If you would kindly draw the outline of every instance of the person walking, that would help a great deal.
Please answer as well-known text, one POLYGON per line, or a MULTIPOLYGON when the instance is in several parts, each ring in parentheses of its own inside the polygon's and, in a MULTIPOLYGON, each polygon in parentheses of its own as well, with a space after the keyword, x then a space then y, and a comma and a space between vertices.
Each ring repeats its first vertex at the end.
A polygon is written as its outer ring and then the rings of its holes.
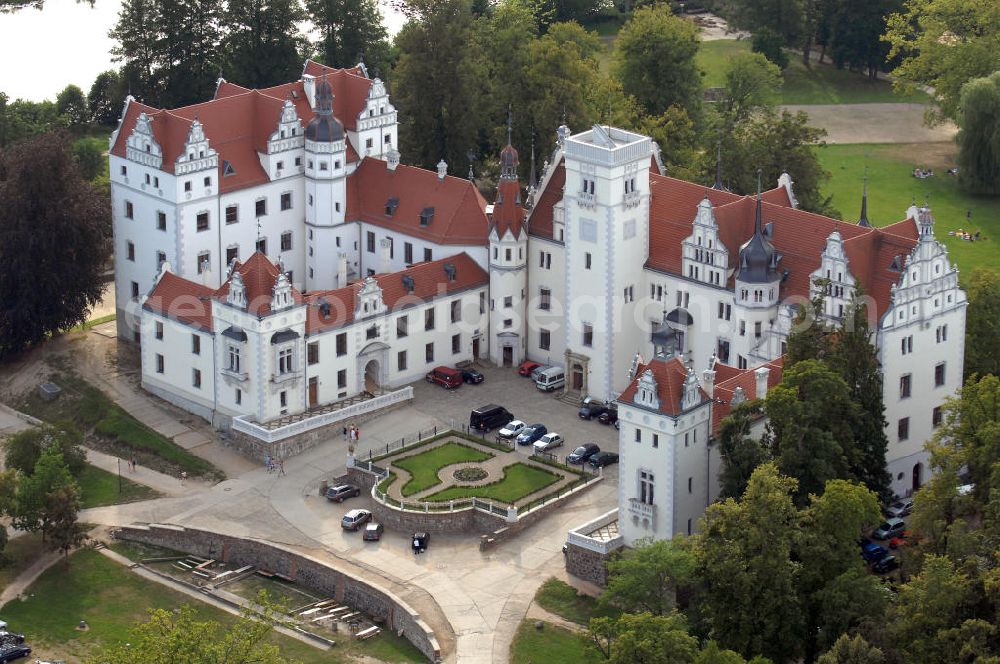
POLYGON ((272 459, 270 454, 266 454, 264 458, 265 467, 267 472, 272 472, 272 459))
POLYGON ((137 468, 137 459, 134 453, 132 455, 130 460, 132 472, 136 472, 137 468))
POLYGON ((284 476, 285 474, 284 466, 283 457, 279 457, 278 462, 279 476, 284 476))
POLYGON ((186 471, 182 471, 180 477, 180 482, 182 486, 186 486, 187 475, 186 471))

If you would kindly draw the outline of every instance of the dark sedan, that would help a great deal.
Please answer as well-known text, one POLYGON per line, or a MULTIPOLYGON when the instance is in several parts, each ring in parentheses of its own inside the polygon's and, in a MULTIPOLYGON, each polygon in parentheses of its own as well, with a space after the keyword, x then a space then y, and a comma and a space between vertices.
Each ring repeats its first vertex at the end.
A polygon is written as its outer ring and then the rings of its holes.
POLYGON ((521 433, 515 438, 518 445, 528 445, 532 444, 546 434, 548 431, 545 425, 540 423, 536 424, 533 424, 523 429, 521 433))
POLYGON ((579 410, 578 414, 581 419, 589 420, 595 417, 598 417, 604 413, 607 409, 604 405, 598 402, 592 402, 594 401, 584 404, 579 410))
POLYGON ((618 420, 618 413, 616 408, 609 407, 598 416, 598 420, 601 424, 608 425, 616 423, 618 420))
POLYGON ((593 443, 588 443, 578 447, 566 457, 566 462, 572 464, 582 464, 592 457, 594 455, 600 452, 599 446, 593 443))
POLYGON ((30 647, 22 644, 15 645, 10 645, 0 646, 0 664, 5 664, 21 658, 28 657, 32 651, 30 647))
POLYGON ((466 369, 462 371, 462 377, 464 382, 468 384, 478 384, 484 382, 484 377, 482 373, 474 369, 466 369))
POLYGON ((599 468, 618 463, 619 459, 619 455, 613 452, 603 451, 594 455, 589 458, 588 462, 592 467, 599 468))

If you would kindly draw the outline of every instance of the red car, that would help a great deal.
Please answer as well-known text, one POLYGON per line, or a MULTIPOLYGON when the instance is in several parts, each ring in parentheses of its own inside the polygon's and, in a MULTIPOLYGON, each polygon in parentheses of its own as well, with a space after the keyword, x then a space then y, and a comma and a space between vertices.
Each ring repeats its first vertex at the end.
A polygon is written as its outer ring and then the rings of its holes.
POLYGON ((902 546, 906 545, 906 539, 910 534, 910 532, 905 530, 897 536, 892 538, 889 543, 889 547, 892 549, 896 549, 902 546))
POLYGON ((536 368, 537 368, 543 365, 541 363, 527 360, 520 364, 518 371, 519 375, 525 377, 529 377, 536 368))
POLYGON ((463 384, 463 377, 461 371, 447 367, 441 366, 435 368, 425 376, 428 382, 440 385, 446 389, 451 389, 459 387, 463 384))

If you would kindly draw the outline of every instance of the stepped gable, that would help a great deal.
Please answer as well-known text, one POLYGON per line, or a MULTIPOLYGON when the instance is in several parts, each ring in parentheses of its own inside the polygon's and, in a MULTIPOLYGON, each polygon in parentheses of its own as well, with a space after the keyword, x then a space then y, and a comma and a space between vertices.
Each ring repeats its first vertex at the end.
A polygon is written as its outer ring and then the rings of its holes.
POLYGON ((553 218, 554 212, 553 208, 563 197, 566 176, 564 161, 560 158, 555 168, 545 187, 536 198, 537 202, 531 211, 528 221, 529 234, 547 239, 553 239, 553 218))
MULTIPOLYGON (((396 311, 429 301, 439 296, 487 285, 490 277, 467 253, 463 252, 450 257, 418 264, 403 271, 378 275, 374 277, 382 291, 382 298, 387 310, 396 311), (454 267, 455 280, 450 280, 445 268, 446 264, 454 267), (403 277, 412 279, 413 291, 409 291, 403 277)), ((363 284, 359 281, 344 288, 327 291, 313 291, 304 298, 309 306, 306 330, 307 335, 341 327, 353 322, 356 308, 356 297, 363 284), (319 307, 324 302, 330 305, 330 315, 323 315, 319 307)))
MULTIPOLYGON (((688 368, 677 355, 669 358, 657 357, 645 364, 638 364, 633 380, 617 399, 619 403, 633 404, 638 391, 641 378, 644 372, 650 369, 656 382, 658 399, 661 413, 674 417, 682 413, 681 402, 684 391, 684 384, 688 374, 688 368)), ((708 399, 708 395, 699 387, 702 400, 708 399)))
POLYGON ((737 387, 741 388, 748 402, 758 398, 756 394, 756 378, 755 371, 762 366, 770 369, 768 377, 768 391, 782 382, 784 356, 775 360, 753 368, 742 370, 717 362, 714 367, 716 378, 713 393, 712 420, 712 433, 713 437, 718 435, 722 422, 733 410, 732 400, 737 387))
POLYGON ((143 304, 143 309, 200 329, 209 332, 213 330, 210 300, 213 296, 216 290, 200 284, 180 277, 170 272, 165 272, 161 276, 143 304))
POLYGON ((468 179, 449 176, 440 179, 436 172, 401 164, 391 171, 384 160, 369 157, 363 160, 347 182, 347 221, 359 220, 440 244, 485 246, 488 236, 488 222, 485 211, 487 202, 468 179), (396 199, 396 205, 391 214, 387 214, 387 205, 390 199, 396 199), (433 215, 423 225, 422 214, 433 209, 433 215))

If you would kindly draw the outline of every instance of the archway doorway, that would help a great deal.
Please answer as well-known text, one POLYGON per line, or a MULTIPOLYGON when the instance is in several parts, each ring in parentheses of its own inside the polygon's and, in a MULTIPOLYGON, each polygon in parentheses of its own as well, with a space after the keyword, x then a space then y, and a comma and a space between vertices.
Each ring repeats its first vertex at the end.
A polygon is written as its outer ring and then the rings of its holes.
POLYGON ((921 487, 922 483, 922 477, 923 467, 922 463, 918 463, 914 465, 912 473, 912 490, 914 493, 921 487))
POLYGON ((502 367, 513 367, 513 347, 509 346, 504 346, 502 350, 502 367))
POLYGON ((365 390, 372 394, 378 394, 380 390, 380 384, 379 380, 380 374, 380 366, 379 361, 373 359, 366 364, 364 373, 365 377, 365 390))

